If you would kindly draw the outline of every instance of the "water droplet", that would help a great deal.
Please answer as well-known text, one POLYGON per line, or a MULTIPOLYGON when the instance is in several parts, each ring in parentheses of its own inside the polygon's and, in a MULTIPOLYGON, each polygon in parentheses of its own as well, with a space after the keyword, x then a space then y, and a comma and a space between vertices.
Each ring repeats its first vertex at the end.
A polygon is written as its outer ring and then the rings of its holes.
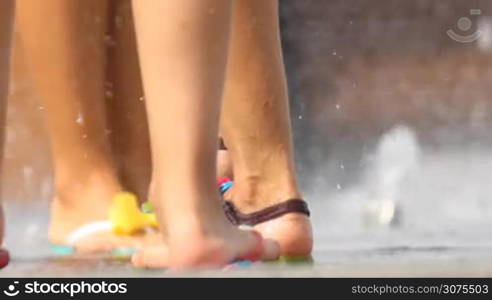
POLYGON ((114 97, 114 93, 110 90, 107 90, 105 93, 105 97, 111 99, 114 97))
POLYGON ((302 115, 300 115, 299 114, 298 119, 302 119, 302 115))
POLYGON ((145 100, 143 96, 141 96, 140 98, 139 96, 139 101, 143 101, 142 102, 145 100))
POLYGON ((115 24, 118 29, 121 29, 122 28, 124 23, 123 19, 124 18, 120 16, 116 16, 115 19, 115 24))
POLYGON ((82 112, 79 112, 79 113, 75 121, 77 124, 82 125, 84 124, 84 121, 82 112))
POLYGON ((87 139, 88 135, 87 134, 83 134, 82 137, 83 139, 87 139))
POLYGON ((336 50, 335 52, 334 50, 332 53, 333 56, 336 56, 337 54, 336 50))
POLYGON ((30 178, 34 173, 34 171, 32 167, 30 166, 23 166, 23 172, 24 178, 30 178))
POLYGON ((344 170, 345 168, 343 164, 341 164, 340 167, 340 169, 344 170))
POLYGON ((105 42, 106 46, 111 47, 115 45, 116 43, 115 39, 111 36, 110 35, 106 35, 104 38, 104 44, 105 42))
POLYGON ((340 110, 341 109, 341 105, 340 104, 336 104, 335 106, 337 110, 340 110))
POLYGON ((341 185, 339 184, 336 185, 337 190, 340 190, 341 189, 341 185))

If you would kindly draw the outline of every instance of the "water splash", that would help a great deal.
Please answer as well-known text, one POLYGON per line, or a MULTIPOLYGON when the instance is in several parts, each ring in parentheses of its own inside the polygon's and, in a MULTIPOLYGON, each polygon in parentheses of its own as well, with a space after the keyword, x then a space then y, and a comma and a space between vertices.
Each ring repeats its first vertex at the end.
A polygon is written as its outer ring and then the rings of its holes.
POLYGON ((421 148, 413 130, 406 126, 398 125, 393 128, 382 136, 377 147, 371 158, 365 177, 368 186, 369 196, 368 194, 369 202, 365 204, 363 211, 363 217, 366 225, 372 225, 377 224, 382 225, 395 224, 399 222, 398 218, 399 212, 398 201, 399 193, 405 179, 410 173, 418 168, 421 155, 421 148))

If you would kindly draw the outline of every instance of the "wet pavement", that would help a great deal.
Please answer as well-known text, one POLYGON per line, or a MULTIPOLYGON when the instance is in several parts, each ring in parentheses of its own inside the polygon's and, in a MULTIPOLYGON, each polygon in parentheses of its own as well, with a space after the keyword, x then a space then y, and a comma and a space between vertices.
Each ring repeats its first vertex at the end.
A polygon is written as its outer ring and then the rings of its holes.
POLYGON ((6 268, 0 272, 0 277, 356 277, 492 277, 492 258, 490 254, 492 248, 409 248, 394 248, 366 249, 317 252, 314 264, 257 263, 251 266, 234 266, 219 270, 207 270, 179 273, 162 270, 145 270, 133 268, 127 261, 120 260, 75 258, 71 259, 41 258, 17 258, 6 268))
MULTIPOLYGON (((162 270, 141 270, 130 267, 128 261, 103 258, 56 258, 50 255, 46 237, 47 203, 34 203, 30 206, 8 205, 6 211, 8 225, 6 245, 14 255, 11 264, 0 272, 0 276, 38 276, 42 277, 61 276, 131 276, 247 276, 304 277, 377 276, 492 276, 492 205, 490 198, 492 187, 487 179, 492 171, 492 151, 471 146, 454 149, 431 150, 421 147, 410 129, 398 126, 381 137, 379 143, 367 157, 364 171, 359 174, 357 183, 347 186, 336 185, 337 176, 333 176, 334 187, 314 185, 306 188, 313 215, 315 239, 314 264, 257 263, 249 267, 233 267, 226 270, 204 271, 177 274, 162 270), (392 156, 400 159, 392 161, 392 156)), ((333 159, 338 159, 335 150, 333 159)))

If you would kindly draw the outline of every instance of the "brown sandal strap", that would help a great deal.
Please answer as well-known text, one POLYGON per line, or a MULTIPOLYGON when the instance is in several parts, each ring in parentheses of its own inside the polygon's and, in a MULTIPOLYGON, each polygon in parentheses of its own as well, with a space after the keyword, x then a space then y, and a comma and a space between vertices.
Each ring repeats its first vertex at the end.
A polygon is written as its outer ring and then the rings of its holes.
POLYGON ((235 225, 246 225, 253 226, 267 221, 272 220, 289 213, 300 213, 305 215, 310 216, 310 212, 307 204, 304 200, 300 199, 291 199, 284 202, 274 205, 253 213, 247 214, 242 213, 239 211, 237 209, 231 201, 224 201, 223 204, 224 211, 229 220, 235 225))
POLYGON ((228 150, 228 149, 225 144, 223 138, 220 137, 219 140, 219 150, 228 150))

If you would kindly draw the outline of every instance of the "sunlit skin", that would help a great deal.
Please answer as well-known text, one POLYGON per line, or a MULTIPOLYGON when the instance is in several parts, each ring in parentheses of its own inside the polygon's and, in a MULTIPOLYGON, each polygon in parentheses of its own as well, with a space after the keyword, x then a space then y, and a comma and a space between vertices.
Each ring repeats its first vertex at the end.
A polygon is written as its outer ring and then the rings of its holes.
MULTIPOLYGON (((25 48, 24 52, 45 108, 50 138, 52 143, 56 182, 50 229, 50 241, 56 244, 63 244, 72 231, 85 224, 105 218, 112 196, 123 188, 137 194, 142 201, 146 200, 149 186, 151 166, 148 131, 140 73, 130 1, 111 2, 100 0, 70 2, 62 0, 49 0, 43 1, 21 0, 18 9, 18 30, 25 48), (43 16, 54 13, 59 17, 47 19, 43 16)), ((122 238, 106 234, 99 234, 85 238, 78 247, 80 251, 105 251, 110 248, 125 246, 139 246, 142 242, 141 238, 122 238)), ((230 175, 231 171, 228 155, 224 151, 220 151, 218 162, 221 176, 230 175)))
MULTIPOLYGON (((123 22, 114 33, 115 45, 110 50, 112 61, 107 69, 105 48, 96 46, 90 54, 95 54, 97 64, 89 65, 81 63, 89 54, 67 44, 72 42, 71 34, 85 34, 96 31, 95 40, 104 39, 107 26, 105 18, 107 9, 105 3, 88 1, 83 4, 70 5, 61 0, 49 0, 48 5, 44 5, 36 11, 50 9, 69 17, 53 22, 52 31, 64 27, 63 34, 47 35, 51 38, 40 41, 40 32, 36 32, 42 20, 32 15, 33 10, 25 8, 23 13, 19 13, 21 34, 28 39, 27 44, 36 43, 38 54, 32 55, 30 59, 33 71, 53 67, 46 55, 51 59, 62 57, 74 71, 72 82, 85 79, 87 88, 73 89, 60 92, 52 86, 70 84, 70 77, 53 73, 49 81, 46 75, 36 77, 47 110, 49 122, 57 124, 50 126, 53 144, 58 143, 62 146, 54 147, 55 164, 67 171, 56 174, 69 174, 60 182, 71 181, 78 184, 57 184, 57 194, 67 194, 61 202, 59 196, 54 200, 51 233, 51 242, 62 243, 69 230, 57 234, 56 227, 73 228, 106 215, 105 202, 122 186, 110 151, 108 137, 101 134, 92 138, 79 127, 73 126, 74 113, 77 121, 84 111, 102 111, 99 118, 83 118, 83 124, 93 128, 106 129, 106 113, 100 101, 86 101, 81 99, 103 99, 108 90, 93 78, 84 77, 84 73, 96 74, 95 79, 109 75, 115 92, 111 96, 118 99, 117 105, 110 105, 110 120, 122 131, 133 129, 136 133, 130 144, 138 143, 142 132, 124 122, 130 118, 118 118, 118 109, 134 111, 137 96, 141 94, 141 87, 133 82, 139 82, 138 62, 134 58, 132 22, 123 22), (60 131, 70 132, 70 137, 79 136, 76 154, 84 153, 83 157, 71 155, 65 149, 66 137, 60 131), (93 219, 94 211, 86 208, 81 205, 88 197, 102 203, 99 217, 93 219), (82 217, 71 226, 67 226, 64 217, 75 213, 82 217), (72 106, 72 118, 67 117, 60 120, 60 114, 67 115, 65 110, 59 108, 61 101, 68 107, 72 106), (62 46, 55 55, 41 52, 55 45, 62 46), (94 159, 88 158, 87 150, 102 146, 102 151, 94 154, 94 159), (95 173, 96 180, 86 180, 85 174, 95 173), (86 24, 88 15, 93 16, 96 24, 86 24), (81 174, 72 171, 82 168, 90 170, 81 174), (66 130, 60 130, 61 125, 71 123, 66 130), (80 182, 89 182, 84 186, 80 187, 80 182), (117 51, 118 46, 125 50, 117 51)), ((226 136, 227 144, 233 147, 230 151, 238 162, 234 172, 240 175, 233 190, 227 195, 243 212, 251 212, 290 198, 300 198, 293 170, 285 79, 278 38, 277 1, 252 1, 247 4, 241 2, 234 7, 232 26, 231 53, 227 73, 224 108, 228 115, 223 117, 222 135, 226 136), (263 114, 251 114, 251 118, 244 118, 243 110, 255 112, 257 106, 262 103, 267 106, 263 114), (282 154, 275 160, 267 160, 268 156, 278 153, 279 149, 282 154), (260 133, 253 140, 249 139, 251 132, 260 133), (250 70, 250 64, 257 65, 258 69, 250 70), (249 88, 244 85, 239 82, 249 83, 249 88), (263 149, 261 156, 256 149, 263 149), (253 18, 257 26, 251 26, 253 18), (242 37, 246 33, 251 40, 242 37), (235 125, 233 119, 241 120, 235 125), (272 176, 276 172, 282 176, 272 176)), ((310 225, 306 217, 294 213, 261 225, 256 229, 280 242, 283 254, 305 254, 310 252, 311 242, 310 225)), ((140 241, 127 238, 123 239, 102 235, 86 241, 86 248, 97 251, 128 243, 139 245, 140 241)), ((227 151, 218 151, 218 175, 231 177, 231 153, 227 151)), ((130 151, 131 159, 118 165, 128 171, 132 165, 142 165, 139 161, 146 147, 129 147, 138 151, 130 151)), ((120 150, 126 138, 117 136, 114 146, 120 150)), ((152 258, 139 261, 146 265, 163 264, 152 258)), ((145 119, 138 119, 138 112, 129 123, 145 123, 145 119)), ((140 194, 145 194, 142 190, 142 184, 135 184, 140 194)), ((136 180, 131 179, 124 181, 125 186, 136 180)), ((123 6, 123 14, 128 13, 128 8, 123 6)), ((152 249, 146 253, 160 253, 152 249)), ((65 218, 71 221, 75 218, 65 218)))
MULTIPOLYGON (((174 268, 192 268, 204 266, 222 266, 257 249, 259 242, 252 233, 238 229, 227 220, 223 212, 215 182, 220 109, 225 77, 231 17, 231 1, 224 0, 146 1, 135 0, 133 4, 150 131, 153 167, 151 197, 156 209, 159 220, 167 232, 168 251, 159 251, 161 259, 159 263, 174 268)), ((266 254, 274 257, 278 255, 275 243, 260 241, 269 250, 266 254)), ((145 255, 133 257, 136 264, 153 265, 145 255)))
MULTIPOLYGON (((134 0, 137 25, 147 98, 155 165, 153 191, 153 201, 160 210, 160 222, 166 222, 169 236, 169 247, 163 246, 146 247, 132 258, 135 265, 149 267, 165 267, 176 263, 194 266, 211 260, 207 253, 208 237, 202 235, 204 225, 216 241, 230 241, 221 247, 230 253, 246 247, 236 231, 231 231, 216 211, 216 192, 210 189, 211 155, 210 150, 216 141, 218 108, 221 91, 224 98, 221 134, 225 138, 229 153, 223 152, 224 157, 230 156, 234 170, 235 187, 224 198, 231 199, 242 211, 249 213, 292 198, 300 198, 294 170, 286 86, 278 32, 277 1, 238 1, 222 15, 215 2, 206 1, 199 6, 188 2, 177 5, 181 14, 160 20, 157 15, 165 15, 166 10, 176 12, 174 5, 167 4, 153 11, 142 1, 134 0), (171 126, 176 117, 182 118, 187 111, 186 122, 178 134, 164 129, 171 126), (195 189, 190 189, 184 194, 175 187, 182 187, 189 176, 198 178, 195 189), (190 16, 207 19, 213 13, 214 21, 200 29, 199 22, 190 16), (158 53, 168 54, 172 58, 160 57, 167 70, 160 70, 156 64, 158 53), (168 139, 177 139, 181 143, 170 149, 164 144, 168 139), (219 38, 225 34, 229 22, 231 38, 226 43, 219 38), (173 230, 191 232, 184 241, 182 235, 173 236, 173 230), (173 161, 174 168, 167 167, 166 163, 180 153, 180 161, 173 161), (172 36, 176 38, 155 42, 158 36, 172 36), (180 169, 179 175, 170 180, 163 179, 180 169), (230 52, 218 48, 221 41, 230 52), (212 51, 198 53, 193 50, 197 48, 212 51), (190 225, 182 222, 192 216, 190 225), (224 65, 227 64, 226 76, 222 74, 224 65), (175 114, 161 114, 168 109, 175 114), (221 16, 227 21, 218 25, 221 16), (184 8, 198 11, 185 13, 184 8), (202 44, 215 45, 216 49, 202 44), (189 93, 180 92, 186 87, 189 93), (188 40, 189 36, 201 37, 188 40), (182 26, 176 26, 175 22, 181 22, 182 26), (195 260, 198 255, 202 260, 195 260)), ((280 255, 306 256, 310 254, 312 247, 311 225, 306 216, 293 213, 256 226, 263 236, 280 243, 280 252, 267 254, 271 258, 280 255)), ((231 4, 227 1, 223 1, 224 6, 231 4)))
MULTIPOLYGON (((108 205, 113 195, 122 188, 135 192, 142 200, 146 200, 151 168, 148 132, 132 18, 130 1, 80 1, 72 3, 56 0, 48 0, 42 4, 35 1, 24 0, 19 2, 18 19, 19 31, 27 59, 45 108, 50 137, 52 141, 56 180, 55 190, 56 198, 52 205, 52 216, 50 230, 50 239, 53 243, 62 244, 73 230, 83 225, 106 217, 108 205), (58 19, 47 20, 42 16, 57 12, 58 19)), ((104 234, 85 239, 81 250, 97 251, 119 246, 132 246, 139 239, 119 238, 104 234)))
MULTIPOLYGON (((91 222, 107 219, 109 206, 114 195, 123 189, 115 160, 111 151, 106 106, 106 101, 116 101, 127 110, 130 110, 129 115, 135 119, 139 104, 143 113, 143 105, 140 101, 138 81, 132 86, 126 83, 139 75, 128 74, 139 69, 136 60, 128 60, 119 64, 115 78, 114 90, 108 91, 108 83, 106 69, 108 65, 108 48, 107 31, 109 26, 108 13, 108 2, 98 0, 76 1, 57 0, 35 1, 24 0, 18 1, 17 20, 18 28, 25 51, 25 56, 45 108, 47 124, 52 147, 55 176, 55 197, 51 205, 51 213, 49 239, 53 244, 65 244, 68 236, 77 228, 91 222), (46 18, 46 15, 55 15, 57 18, 46 18), (110 99, 112 95, 117 95, 118 99, 110 99)), ((109 233, 104 233, 89 237, 77 245, 79 251, 101 251, 122 246, 138 246, 141 242, 140 238, 117 237, 109 233)), ((139 145, 135 145, 134 139, 128 138, 128 148, 137 149, 132 152, 146 152, 145 130, 140 130, 141 126, 134 126, 133 133, 140 131, 139 145)), ((113 53, 113 55, 122 60, 124 55, 137 55, 130 48, 127 54, 113 53)), ((143 154, 143 162, 133 161, 136 165, 150 167, 143 154)), ((127 34, 122 43, 132 43, 132 36, 127 34)), ((145 178, 145 171, 139 173, 139 178, 145 178)), ((145 124, 145 119, 136 121, 145 124)))
MULTIPOLYGON (((221 125, 221 131, 230 153, 233 162, 235 184, 225 198, 233 201, 237 208, 245 213, 251 213, 290 199, 302 198, 297 182, 294 164, 286 79, 280 42, 278 7, 278 1, 270 0, 235 1, 231 40, 221 125)), ((311 225, 307 216, 296 213, 290 213, 276 219, 260 224, 256 228, 264 237, 273 239, 280 243, 281 256, 305 256, 310 254, 312 249, 312 240, 311 225)))

